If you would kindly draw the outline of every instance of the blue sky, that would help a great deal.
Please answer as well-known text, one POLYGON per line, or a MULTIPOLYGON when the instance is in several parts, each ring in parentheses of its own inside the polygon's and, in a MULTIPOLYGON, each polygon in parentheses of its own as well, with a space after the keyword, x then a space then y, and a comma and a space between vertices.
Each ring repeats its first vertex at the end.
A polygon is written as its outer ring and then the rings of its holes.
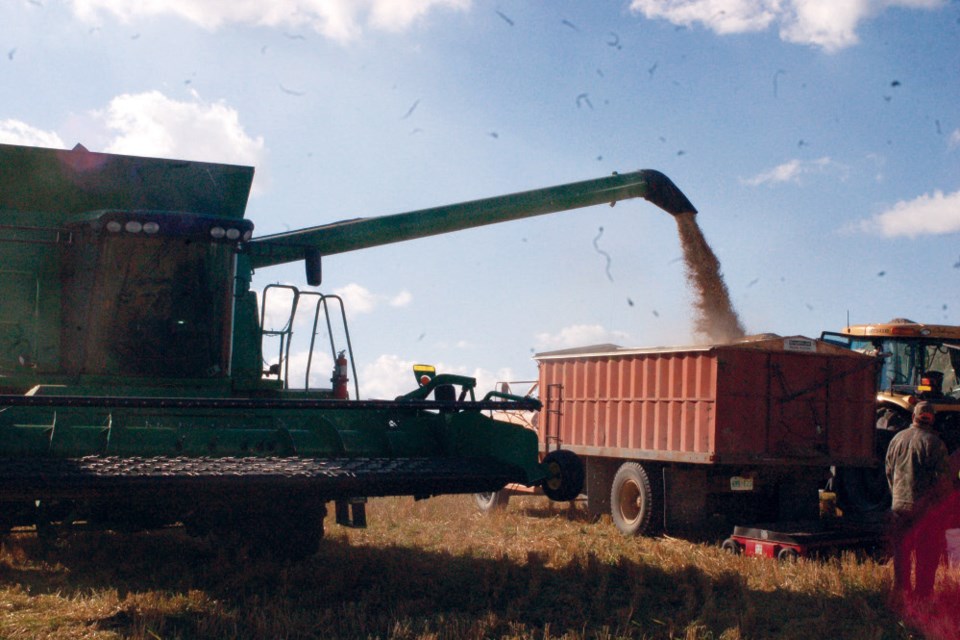
MULTIPOLYGON (((811 335, 846 324, 908 317, 922 322, 960 324, 960 4, 943 0, 661 0, 554 2, 442 0, 154 0, 11 0, 0 5, 0 142, 69 148, 80 142, 91 150, 255 165, 258 172, 247 212, 261 235, 354 217, 388 214, 649 168, 667 173, 700 210, 698 221, 719 259, 734 304, 749 332, 811 335)), ((674 220, 639 199, 328 257, 321 290, 345 296, 363 396, 388 398, 411 387, 413 362, 433 362, 444 370, 476 375, 487 388, 494 380, 535 378, 533 352, 603 342, 639 347, 694 343, 691 307, 674 220)), ((304 282, 300 264, 258 271, 255 285, 304 282)))

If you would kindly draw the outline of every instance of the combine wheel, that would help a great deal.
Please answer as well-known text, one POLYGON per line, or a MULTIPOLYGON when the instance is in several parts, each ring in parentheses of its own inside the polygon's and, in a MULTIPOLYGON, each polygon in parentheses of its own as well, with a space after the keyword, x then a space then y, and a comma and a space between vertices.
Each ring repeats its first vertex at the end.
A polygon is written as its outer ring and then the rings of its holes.
POLYGON ((63 504, 44 501, 38 501, 34 513, 34 521, 37 538, 44 544, 52 544, 66 538, 70 531, 71 520, 64 508, 63 504))
POLYGON ((611 513, 614 524, 625 535, 634 536, 654 533, 657 523, 656 514, 660 511, 657 498, 648 474, 641 464, 634 462, 625 462, 619 469, 614 477, 611 492, 611 513))
POLYGON ((232 554, 247 554, 254 557, 272 558, 278 560, 300 560, 311 556, 317 552, 324 533, 325 506, 278 500, 276 505, 262 503, 232 510, 222 511, 206 521, 194 524, 190 528, 198 532, 207 530, 215 544, 222 546, 232 554))
POLYGON ((480 493, 475 493, 474 496, 478 509, 483 513, 488 514, 505 509, 509 502, 510 495, 508 491, 504 490, 480 493))
POLYGON ((296 524, 279 533, 286 534, 272 540, 273 544, 270 553, 273 557, 290 560, 301 560, 316 554, 319 549, 320 542, 324 534, 324 524, 322 520, 318 522, 305 522, 296 524))
POLYGON ((550 475, 543 485, 543 491, 551 500, 560 502, 574 500, 579 496, 583 488, 585 476, 583 461, 572 451, 560 449, 548 453, 542 462, 548 466, 550 475))
POLYGON ((302 560, 315 554, 319 549, 319 545, 324 533, 325 506, 306 506, 302 509, 291 510, 279 515, 274 523, 268 523, 259 530, 258 542, 264 546, 265 554, 282 560, 302 560))

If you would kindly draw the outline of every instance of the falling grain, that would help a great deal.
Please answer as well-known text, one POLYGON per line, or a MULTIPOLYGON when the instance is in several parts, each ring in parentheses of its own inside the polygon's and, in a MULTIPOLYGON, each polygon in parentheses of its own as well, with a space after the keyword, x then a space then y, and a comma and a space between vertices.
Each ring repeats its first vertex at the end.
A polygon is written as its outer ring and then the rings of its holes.
POLYGON ((730 300, 729 293, 722 276, 719 261, 704 237, 693 213, 682 213, 674 216, 677 222, 684 256, 686 278, 696 297, 694 304, 696 314, 694 330, 697 335, 712 343, 724 343, 743 337, 745 332, 741 322, 730 300))

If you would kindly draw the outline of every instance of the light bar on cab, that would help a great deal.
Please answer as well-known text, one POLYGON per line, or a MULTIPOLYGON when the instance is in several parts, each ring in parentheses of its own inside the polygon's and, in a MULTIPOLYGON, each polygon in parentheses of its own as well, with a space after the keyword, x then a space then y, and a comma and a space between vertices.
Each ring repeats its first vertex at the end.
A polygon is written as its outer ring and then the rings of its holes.
POLYGON ((91 227, 95 231, 105 230, 108 235, 139 236, 191 237, 213 242, 235 244, 249 241, 252 237, 254 225, 250 220, 212 216, 199 216, 191 213, 164 211, 130 211, 111 210, 94 213, 94 217, 80 224, 91 227))

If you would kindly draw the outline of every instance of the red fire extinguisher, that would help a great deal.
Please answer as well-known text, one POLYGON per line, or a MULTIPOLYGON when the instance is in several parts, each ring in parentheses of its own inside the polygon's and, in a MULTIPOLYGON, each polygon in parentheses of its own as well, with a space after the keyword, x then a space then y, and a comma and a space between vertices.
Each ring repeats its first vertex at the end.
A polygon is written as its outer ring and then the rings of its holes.
POLYGON ((345 351, 341 351, 337 357, 333 371, 331 381, 333 388, 333 397, 336 399, 349 399, 347 368, 348 363, 346 358, 345 351))

